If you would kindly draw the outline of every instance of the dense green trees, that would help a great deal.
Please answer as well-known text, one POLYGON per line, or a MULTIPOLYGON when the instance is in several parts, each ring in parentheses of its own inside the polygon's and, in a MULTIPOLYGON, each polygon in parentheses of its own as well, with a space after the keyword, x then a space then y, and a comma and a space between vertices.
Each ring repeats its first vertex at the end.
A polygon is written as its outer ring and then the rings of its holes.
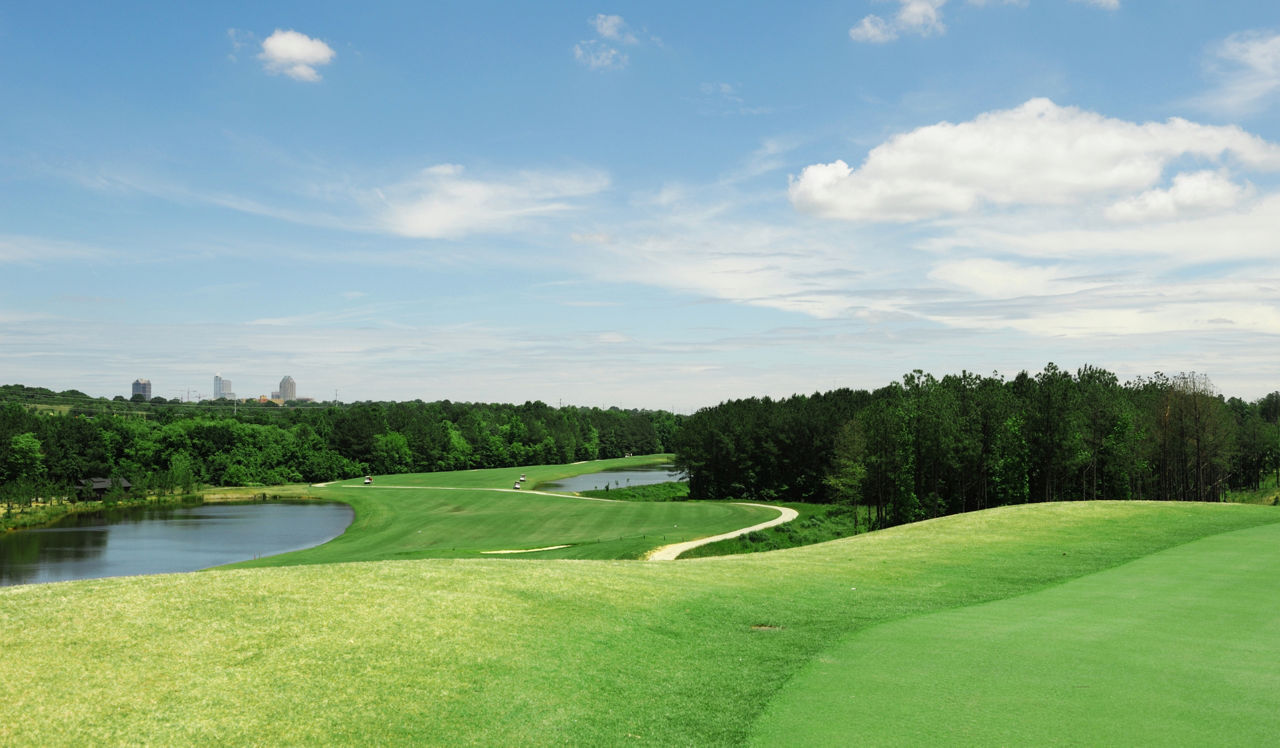
POLYGON ((872 507, 877 522, 883 525, 1012 503, 1090 499, 1220 500, 1228 488, 1256 488, 1263 474, 1280 470, 1280 392, 1253 403, 1221 397, 1203 375, 1156 376, 1122 384, 1109 371, 1087 366, 1073 374, 1050 364, 1039 374, 1022 373, 1010 380, 964 373, 939 379, 918 370, 873 393, 842 390, 774 401, 767 398, 731 401, 700 411, 687 419, 676 442, 677 465, 689 474, 692 499, 750 498, 839 503, 856 502, 872 507))
POLYGON ((242 485, 328 481, 373 472, 384 474, 554 463, 665 451, 678 429, 680 418, 667 412, 568 407, 554 408, 537 401, 521 405, 437 402, 322 404, 293 407, 220 401, 184 404, 165 401, 133 402, 89 398, 78 392, 54 393, 47 389, 0 385, 0 483, 11 486, 23 483, 23 493, 49 493, 36 485, 74 483, 89 477, 121 477, 134 485, 164 491, 189 489, 197 484, 242 485))

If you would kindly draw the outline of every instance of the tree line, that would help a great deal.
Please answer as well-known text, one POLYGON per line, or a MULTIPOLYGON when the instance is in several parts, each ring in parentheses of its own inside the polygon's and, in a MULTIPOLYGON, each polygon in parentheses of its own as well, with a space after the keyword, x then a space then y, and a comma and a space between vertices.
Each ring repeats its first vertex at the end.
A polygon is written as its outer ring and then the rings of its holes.
POLYGON ((370 473, 385 474, 562 463, 669 450, 681 417, 664 411, 549 406, 539 401, 520 405, 416 401, 313 404, 300 407, 206 401, 201 403, 135 402, 91 398, 73 390, 57 393, 42 388, 8 385, 0 387, 0 488, 35 495, 72 491, 82 480, 93 477, 122 478, 142 489, 159 490, 188 483, 211 485, 264 485, 335 480, 370 473))
POLYGON ((1280 472, 1280 391, 1253 402, 1221 396, 1205 375, 1147 376, 1122 384, 1112 372, 1087 366, 1073 374, 1050 364, 1035 376, 1024 371, 1012 379, 966 373, 938 378, 918 370, 876 391, 842 389, 778 400, 756 398, 728 401, 699 411, 685 420, 675 443, 676 465, 689 476, 691 498, 857 504, 872 507, 875 525, 882 526, 1007 504, 1090 499, 1221 500, 1228 489, 1258 488, 1264 475, 1280 472))

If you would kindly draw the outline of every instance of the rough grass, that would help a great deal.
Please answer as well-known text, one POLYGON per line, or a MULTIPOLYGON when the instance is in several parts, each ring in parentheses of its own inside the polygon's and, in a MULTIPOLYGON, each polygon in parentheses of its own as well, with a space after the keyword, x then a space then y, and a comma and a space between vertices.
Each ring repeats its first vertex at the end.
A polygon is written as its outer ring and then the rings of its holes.
MULTIPOLYGON (((1028 593, 1213 534, 1275 523, 1280 511, 1260 506, 1105 502, 1021 506, 964 515, 773 553, 674 562, 430 560, 239 570, 15 587, 0 589, 0 700, 0 744, 471 744, 712 745, 745 743, 756 718, 792 676, 846 636, 894 620, 1028 593)), ((1226 706, 1240 696, 1205 690, 1193 697, 1226 706)))
POLYGON ((1228 491, 1226 500, 1231 502, 1268 505, 1280 505, 1280 485, 1275 474, 1263 477, 1258 490, 1236 490, 1228 491))

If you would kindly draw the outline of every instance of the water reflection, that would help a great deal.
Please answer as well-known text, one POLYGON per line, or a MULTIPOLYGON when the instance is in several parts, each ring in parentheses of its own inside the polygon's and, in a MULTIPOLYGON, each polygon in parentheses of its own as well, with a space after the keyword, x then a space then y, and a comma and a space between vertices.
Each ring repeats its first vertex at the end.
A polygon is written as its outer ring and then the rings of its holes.
POLYGON ((341 534, 354 518, 350 507, 339 504, 292 504, 212 505, 176 508, 151 508, 103 514, 74 516, 58 527, 15 532, 0 536, 0 586, 113 576, 190 571, 315 546, 341 534))
POLYGON ((681 479, 681 474, 674 471, 672 465, 661 465, 648 468, 636 468, 606 471, 575 476, 537 486, 538 490, 565 492, 575 492, 595 490, 602 490, 607 486, 612 489, 677 481, 681 479))

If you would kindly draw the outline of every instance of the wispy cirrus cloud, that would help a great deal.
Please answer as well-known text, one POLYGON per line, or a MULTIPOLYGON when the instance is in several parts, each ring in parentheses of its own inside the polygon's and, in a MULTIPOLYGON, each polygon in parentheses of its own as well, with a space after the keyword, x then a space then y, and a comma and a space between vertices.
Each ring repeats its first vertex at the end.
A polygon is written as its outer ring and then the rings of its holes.
POLYGON ((461 165, 441 164, 424 169, 412 178, 377 191, 386 203, 381 215, 383 227, 390 232, 404 236, 423 238, 453 238, 476 233, 505 233, 526 225, 531 221, 574 210, 578 199, 599 193, 610 185, 607 175, 596 171, 564 172, 521 171, 487 178, 469 177, 461 165))
POLYGON ((601 13, 587 20, 588 25, 595 31, 595 37, 578 41, 572 48, 574 59, 589 69, 602 71, 623 69, 630 63, 629 54, 622 50, 627 47, 635 47, 647 43, 661 47, 661 40, 642 29, 634 29, 619 15, 601 13))
POLYGON ((42 237, 18 235, 0 235, 0 265, 7 264, 35 265, 68 261, 105 261, 120 257, 119 252, 76 242, 58 240, 42 237))
POLYGON ((1220 42, 1211 49, 1208 68, 1219 84, 1215 90, 1199 98, 1196 103, 1209 112, 1225 112, 1229 114, 1249 114, 1257 111, 1280 98, 1280 33, 1256 30, 1235 34, 1220 42))

